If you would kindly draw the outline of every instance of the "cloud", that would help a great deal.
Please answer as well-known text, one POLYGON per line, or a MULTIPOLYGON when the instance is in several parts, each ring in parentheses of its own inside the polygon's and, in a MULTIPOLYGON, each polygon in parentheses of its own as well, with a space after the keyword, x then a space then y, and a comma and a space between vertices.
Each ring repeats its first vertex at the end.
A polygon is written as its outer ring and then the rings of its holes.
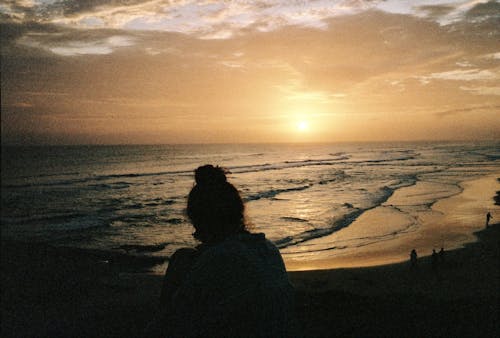
POLYGON ((465 20, 482 21, 487 20, 492 17, 498 16, 498 10, 496 1, 482 0, 473 0, 457 2, 443 1, 440 3, 437 1, 427 1, 423 0, 417 1, 407 1, 403 2, 398 0, 387 0, 379 5, 378 8, 386 10, 393 13, 398 13, 414 15, 438 22, 442 25, 451 25, 465 20))
POLYGON ((495 52, 497 53, 492 53, 483 55, 481 56, 482 58, 489 59, 500 60, 500 52, 495 52))
POLYGON ((412 2, 355 0, 319 1, 308 2, 283 0, 263 1, 210 1, 180 0, 176 1, 156 0, 143 1, 137 0, 56 0, 52 1, 10 1, 0 6, 0 11, 7 17, 23 22, 55 23, 71 28, 93 28, 112 29, 153 30, 193 34, 209 38, 231 38, 241 31, 250 27, 255 27, 262 31, 272 31, 287 26, 294 25, 326 29, 328 18, 355 14, 368 10, 382 10, 397 14, 414 15, 425 15, 432 19, 440 20, 444 17, 462 18, 467 13, 468 17, 481 18, 492 13, 496 8, 495 3, 470 2, 460 5, 413 5, 412 2))
POLYGON ((29 108, 33 107, 33 104, 32 104, 28 102, 16 102, 11 105, 12 107, 23 108, 29 108))
MULTIPOLYGON (((361 13, 365 11, 377 9, 399 14, 418 16, 424 15, 433 20, 450 24, 450 30, 470 33, 470 26, 474 24, 475 39, 493 34, 500 34, 498 27, 492 24, 492 20, 498 19, 498 5, 494 2, 474 1, 458 4, 443 4, 429 5, 424 1, 415 4, 392 1, 345 0, 331 1, 233 1, 228 2, 184 0, 173 1, 159 0, 142 1, 138 0, 33 0, 11 1, 0 4, 3 26, 18 23, 17 30, 2 30, 2 41, 22 37, 19 41, 22 45, 39 48, 62 56, 89 55, 107 55, 123 47, 139 44, 138 38, 130 38, 126 41, 115 43, 113 36, 130 36, 138 33, 151 31, 180 33, 207 40, 224 40, 231 39, 257 31, 264 32, 272 32, 292 26, 305 27, 326 31, 332 23, 332 19, 361 13), (60 35, 63 30, 63 38, 69 35, 77 35, 63 42, 48 41, 48 34, 54 34, 54 40, 60 35), (126 32, 103 33, 112 30, 126 32), (45 32, 45 36, 32 33, 45 32), (84 40, 78 37, 84 35, 84 40)), ((388 27, 382 33, 386 46, 396 46, 408 38, 403 25, 388 27)), ((158 56, 158 50, 151 46, 145 46, 146 53, 158 56)))
POLYGON ((437 73, 433 73, 429 75, 425 76, 420 76, 416 77, 421 83, 426 84, 433 80, 440 80, 463 81, 491 80, 499 79, 500 77, 496 72, 489 70, 482 70, 477 68, 475 69, 469 69, 465 70, 461 69, 437 73))
POLYGON ((415 8, 417 12, 422 12, 422 14, 426 17, 436 20, 443 19, 441 18, 445 17, 451 13, 455 10, 455 7, 451 5, 447 4, 448 5, 428 5, 416 6, 415 8))
POLYGON ((58 40, 54 41, 53 35, 47 37, 42 34, 36 34, 30 33, 17 40, 19 44, 31 47, 40 48, 62 56, 93 55, 102 55, 111 54, 116 48, 123 47, 128 47, 134 45, 133 38, 126 36, 114 35, 102 39, 91 41, 82 41, 74 40, 64 41, 58 40))
POLYGON ((444 117, 459 114, 477 112, 485 111, 490 112, 494 112, 499 110, 500 109, 500 105, 497 105, 492 104, 488 105, 477 105, 469 107, 452 109, 441 111, 435 113, 433 114, 440 117, 444 117))
POLYGON ((483 3, 476 1, 473 3, 478 3, 472 7, 465 12, 465 17, 467 20, 478 21, 484 21, 489 19, 493 19, 500 20, 500 3, 494 0, 490 0, 489 2, 483 3))
POLYGON ((469 91, 475 94, 480 95, 491 95, 500 96, 500 86, 495 86, 491 87, 483 86, 472 87, 464 86, 460 86, 460 90, 461 89, 465 91, 469 91))

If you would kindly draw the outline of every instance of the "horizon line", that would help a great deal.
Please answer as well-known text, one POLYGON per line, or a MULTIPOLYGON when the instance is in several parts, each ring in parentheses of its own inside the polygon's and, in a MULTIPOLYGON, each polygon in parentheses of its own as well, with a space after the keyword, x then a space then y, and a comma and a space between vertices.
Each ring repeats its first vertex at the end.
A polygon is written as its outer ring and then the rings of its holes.
POLYGON ((191 143, 187 142, 173 143, 74 143, 42 143, 38 144, 30 143, 1 143, 0 146, 2 147, 55 147, 59 146, 63 147, 94 146, 190 146, 213 145, 318 145, 341 144, 359 144, 376 143, 380 144, 389 143, 446 143, 495 142, 500 142, 500 139, 433 139, 416 139, 414 140, 386 140, 336 141, 306 141, 302 142, 292 141, 288 142, 282 141, 260 142, 195 142, 191 143))

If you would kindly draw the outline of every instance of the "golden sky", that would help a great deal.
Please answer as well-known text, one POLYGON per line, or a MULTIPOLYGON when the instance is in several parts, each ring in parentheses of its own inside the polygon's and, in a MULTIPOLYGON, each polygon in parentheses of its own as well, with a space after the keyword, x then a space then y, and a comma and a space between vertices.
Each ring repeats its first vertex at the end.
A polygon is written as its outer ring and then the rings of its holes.
POLYGON ((21 0, 0 2, 1 36, 1 132, 3 144, 69 144, 309 142, 425 140, 475 140, 500 138, 500 3, 496 1, 371 1, 355 0, 333 1, 253 1, 21 0))

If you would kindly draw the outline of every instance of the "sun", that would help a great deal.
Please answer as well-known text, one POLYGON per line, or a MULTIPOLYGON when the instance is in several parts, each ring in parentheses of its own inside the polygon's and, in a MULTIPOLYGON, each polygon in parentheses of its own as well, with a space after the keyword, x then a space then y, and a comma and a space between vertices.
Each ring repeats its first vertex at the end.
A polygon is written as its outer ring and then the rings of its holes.
POLYGON ((301 131, 302 132, 306 131, 307 130, 309 126, 307 122, 305 121, 299 121, 296 126, 297 130, 301 131))

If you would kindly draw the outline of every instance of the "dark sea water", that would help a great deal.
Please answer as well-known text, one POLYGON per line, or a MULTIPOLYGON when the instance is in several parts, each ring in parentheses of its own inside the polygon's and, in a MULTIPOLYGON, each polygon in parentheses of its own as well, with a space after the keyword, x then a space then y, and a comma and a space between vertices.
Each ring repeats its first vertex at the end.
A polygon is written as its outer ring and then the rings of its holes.
POLYGON ((193 184, 193 171, 197 166, 209 163, 220 165, 230 170, 229 180, 239 189, 246 202, 247 216, 252 231, 263 232, 279 246, 285 256, 328 251, 332 255, 338 250, 355 249, 361 242, 355 238, 324 246, 311 245, 318 239, 346 229, 367 211, 382 205, 398 190, 425 182, 421 199, 412 198, 413 204, 397 210, 391 219, 367 230, 362 243, 379 243, 389 233, 395 236, 418 228, 418 221, 408 216, 417 208, 430 208, 436 201, 461 193, 460 182, 487 175, 500 173, 500 142, 475 143, 376 143, 311 145, 195 145, 2 147, 1 176, 1 238, 113 251, 130 251, 142 255, 170 256, 179 247, 197 245, 191 235, 193 231, 185 216, 186 197, 193 184))

